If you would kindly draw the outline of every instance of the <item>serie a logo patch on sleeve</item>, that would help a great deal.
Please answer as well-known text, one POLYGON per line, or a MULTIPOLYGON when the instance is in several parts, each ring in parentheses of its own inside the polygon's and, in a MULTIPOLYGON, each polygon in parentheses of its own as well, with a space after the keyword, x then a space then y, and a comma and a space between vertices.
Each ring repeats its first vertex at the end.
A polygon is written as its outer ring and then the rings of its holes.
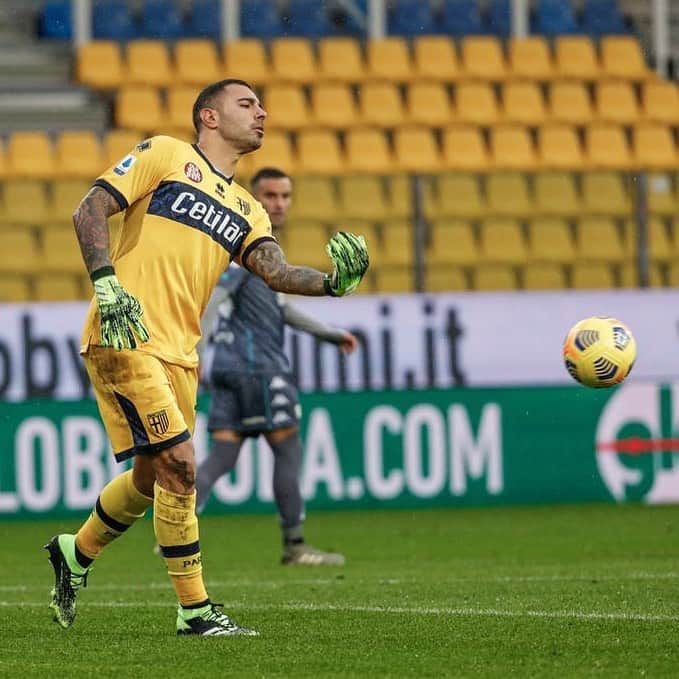
POLYGON ((119 164, 114 167, 114 172, 120 176, 124 176, 131 168, 137 160, 136 156, 132 154, 128 154, 119 164))

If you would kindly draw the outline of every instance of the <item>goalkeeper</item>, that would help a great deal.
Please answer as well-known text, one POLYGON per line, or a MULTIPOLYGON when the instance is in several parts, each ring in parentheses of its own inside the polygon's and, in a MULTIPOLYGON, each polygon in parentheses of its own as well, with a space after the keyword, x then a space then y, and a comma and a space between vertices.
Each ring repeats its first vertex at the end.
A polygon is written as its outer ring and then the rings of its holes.
MULTIPOLYGON (((265 435, 274 455, 273 489, 281 527, 283 548, 282 563, 289 565, 344 565, 344 555, 319 550, 305 542, 302 530, 304 510, 300 486, 300 471, 302 459, 302 443, 298 429, 300 410, 297 393, 283 348, 285 325, 307 332, 322 340, 336 344, 345 353, 354 352, 358 340, 349 332, 328 327, 303 314, 283 296, 270 289, 264 282, 241 267, 227 268, 213 294, 201 324, 204 346, 213 330, 214 353, 209 375, 212 397, 208 426, 212 439, 210 455, 197 469, 197 511, 202 510, 216 481, 235 467, 244 438, 265 435)), ((263 168, 253 178, 251 184, 253 194, 263 205, 271 220, 274 236, 278 237, 285 224, 292 200, 292 181, 283 171, 273 168, 263 168)), ((206 353, 201 349, 201 360, 206 353)))
MULTIPOLYGON (((200 338, 200 320, 216 282, 232 260, 264 280, 274 290, 295 294, 341 296, 355 290, 368 267, 368 255, 362 238, 339 233, 328 243, 334 270, 328 275, 310 268, 289 265, 271 232, 270 220, 261 205, 232 179, 239 159, 262 146, 266 114, 252 88, 244 81, 229 79, 208 86, 197 96, 192 113, 198 141, 194 145, 163 135, 141 142, 119 163, 99 177, 74 214, 75 233, 96 291, 85 322, 81 350, 106 431, 118 462, 133 457, 133 468, 110 481, 103 489, 91 514, 75 534, 58 534, 45 545, 56 576, 50 605, 57 623, 68 628, 75 620, 77 594, 85 584, 94 560, 153 506, 155 534, 177 598, 176 633, 182 635, 218 636, 255 635, 255 630, 237 624, 210 599, 204 583, 195 504, 195 460, 192 440, 198 379, 197 345, 200 338), (107 224, 109 216, 125 210, 121 227, 107 224)), ((135 579, 135 560, 125 562, 125 577, 135 579)))

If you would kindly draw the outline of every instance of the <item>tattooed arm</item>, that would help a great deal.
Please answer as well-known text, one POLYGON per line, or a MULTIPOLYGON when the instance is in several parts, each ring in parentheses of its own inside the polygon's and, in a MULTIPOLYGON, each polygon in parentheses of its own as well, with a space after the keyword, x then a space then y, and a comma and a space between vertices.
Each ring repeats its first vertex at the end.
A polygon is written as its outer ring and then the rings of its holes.
POLYGON ((278 244, 272 241, 264 241, 252 250, 244 263, 247 269, 262 278, 271 289, 280 292, 311 296, 322 296, 328 294, 324 282, 328 275, 311 268, 291 265, 286 261, 284 253, 278 244))
POLYGON ((94 186, 83 199, 73 215, 73 221, 83 258, 89 273, 107 266, 111 266, 109 247, 108 217, 121 211, 121 207, 113 196, 102 187, 94 186))

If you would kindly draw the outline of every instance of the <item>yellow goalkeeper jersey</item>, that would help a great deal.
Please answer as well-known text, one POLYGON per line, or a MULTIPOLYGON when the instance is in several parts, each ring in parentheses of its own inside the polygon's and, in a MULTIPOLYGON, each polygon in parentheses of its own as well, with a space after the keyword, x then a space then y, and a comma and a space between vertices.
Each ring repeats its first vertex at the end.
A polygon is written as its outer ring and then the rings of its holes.
MULTIPOLYGON (((196 346, 200 338, 200 319, 211 293, 219 278, 232 260, 244 265, 249 254, 255 246, 265 240, 273 240, 269 218, 263 207, 244 189, 214 167, 198 146, 165 136, 156 136, 141 143, 116 165, 99 177, 94 183, 112 194, 125 212, 120 228, 110 227, 110 253, 117 277, 124 288, 140 300, 144 311, 143 320, 150 334, 149 342, 138 345, 138 351, 154 355, 168 362, 194 368, 198 362, 196 346)), ((99 344, 100 330, 98 308, 94 298, 89 307, 82 338, 81 350, 84 354, 90 344, 99 344)))

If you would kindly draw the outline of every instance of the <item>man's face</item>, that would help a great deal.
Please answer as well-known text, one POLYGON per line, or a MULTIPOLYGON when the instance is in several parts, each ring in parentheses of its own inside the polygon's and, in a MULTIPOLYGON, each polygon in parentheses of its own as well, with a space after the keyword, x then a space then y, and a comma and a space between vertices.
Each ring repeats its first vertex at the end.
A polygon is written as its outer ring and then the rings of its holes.
POLYGON ((269 216, 274 229, 279 230, 284 226, 292 203, 292 182, 288 177, 282 178, 264 178, 259 180, 255 186, 253 191, 255 198, 261 202, 269 216))
POLYGON ((267 113, 262 107, 256 94, 248 87, 238 84, 230 84, 225 87, 222 96, 217 98, 215 105, 217 128, 222 138, 229 142, 241 153, 247 153, 257 150, 262 144, 264 133, 264 123, 267 113))

